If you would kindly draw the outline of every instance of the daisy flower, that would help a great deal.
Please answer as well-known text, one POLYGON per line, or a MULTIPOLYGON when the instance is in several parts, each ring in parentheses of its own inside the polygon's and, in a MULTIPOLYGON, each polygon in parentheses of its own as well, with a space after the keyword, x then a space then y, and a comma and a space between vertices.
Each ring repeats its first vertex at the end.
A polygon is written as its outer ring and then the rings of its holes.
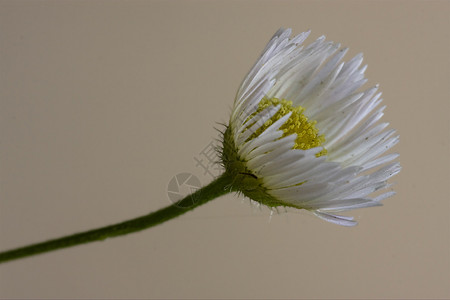
POLYGON ((354 218, 335 214, 342 211, 379 205, 382 200, 395 194, 385 190, 391 186, 386 181, 400 171, 400 164, 394 161, 399 154, 383 154, 398 142, 399 138, 393 129, 387 129, 388 123, 379 122, 383 114, 384 106, 380 106, 381 100, 378 86, 358 91, 366 82, 364 76, 365 66, 361 67, 362 55, 357 55, 348 62, 341 62, 348 49, 341 49, 339 44, 328 42, 322 36, 307 47, 300 46, 310 33, 308 31, 291 38, 291 29, 280 29, 272 38, 255 64, 243 81, 237 93, 228 125, 223 133, 223 142, 220 155, 225 172, 210 183, 171 205, 145 215, 115 224, 0 252, 0 263, 87 243, 137 232, 166 222, 227 193, 237 191, 254 200, 271 208, 286 207, 308 210, 324 220, 344 226, 356 225, 354 218))
POLYGON ((323 36, 307 46, 301 46, 310 33, 305 32, 291 38, 291 29, 279 29, 272 38, 253 67, 243 81, 237 93, 228 125, 223 134, 223 145, 220 155, 225 171, 233 179, 232 188, 252 199, 270 207, 291 207, 308 210, 324 220, 344 226, 356 225, 354 218, 335 214, 342 211, 381 205, 380 201, 395 194, 385 189, 391 187, 386 181, 400 171, 399 162, 392 162, 399 156, 395 153, 382 155, 400 140, 394 129, 387 129, 388 123, 380 122, 385 106, 380 106, 382 99, 377 85, 361 91, 361 87, 367 82, 363 75, 367 67, 362 65, 363 58, 361 53, 346 62, 341 61, 348 50, 339 44, 327 41, 323 36), (373 196, 370 195, 380 190, 386 190, 373 196))

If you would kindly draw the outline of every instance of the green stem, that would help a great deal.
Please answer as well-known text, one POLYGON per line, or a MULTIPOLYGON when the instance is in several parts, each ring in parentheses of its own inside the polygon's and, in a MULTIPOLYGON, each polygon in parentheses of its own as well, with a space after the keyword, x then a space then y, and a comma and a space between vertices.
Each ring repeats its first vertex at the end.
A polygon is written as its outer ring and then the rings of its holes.
POLYGON ((55 250, 95 241, 101 241, 107 238, 124 235, 146 229, 172 219, 231 191, 229 187, 232 179, 225 173, 211 183, 189 195, 175 204, 151 213, 147 215, 112 225, 79 233, 19 248, 3 252, 0 252, 0 263, 55 250))

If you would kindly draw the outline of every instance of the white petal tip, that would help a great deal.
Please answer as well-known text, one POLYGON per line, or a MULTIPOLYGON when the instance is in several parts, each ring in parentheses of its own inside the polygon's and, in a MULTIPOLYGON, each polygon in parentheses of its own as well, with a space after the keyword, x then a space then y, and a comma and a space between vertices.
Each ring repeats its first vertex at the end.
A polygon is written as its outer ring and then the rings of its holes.
POLYGON ((331 214, 317 211, 316 211, 314 212, 313 212, 316 216, 328 222, 339 225, 343 226, 350 227, 357 225, 357 222, 353 220, 355 218, 351 217, 336 215, 331 214))

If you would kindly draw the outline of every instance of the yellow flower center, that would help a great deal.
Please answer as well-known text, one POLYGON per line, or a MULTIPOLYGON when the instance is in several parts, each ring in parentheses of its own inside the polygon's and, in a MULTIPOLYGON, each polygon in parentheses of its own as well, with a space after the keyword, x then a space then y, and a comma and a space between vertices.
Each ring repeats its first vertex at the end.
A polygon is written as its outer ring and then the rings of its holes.
MULTIPOLYGON (((297 134, 297 138, 295 142, 294 149, 300 149, 305 150, 320 146, 325 142, 325 138, 323 134, 319 135, 319 130, 315 127, 316 121, 309 121, 307 117, 303 113, 305 109, 300 106, 292 107, 292 101, 282 100, 275 98, 267 99, 269 98, 263 98, 260 102, 257 110, 255 114, 260 112, 270 106, 275 106, 279 105, 281 106, 278 112, 270 119, 263 124, 249 139, 252 139, 258 136, 268 128, 272 124, 290 112, 293 112, 289 118, 280 128, 284 132, 283 137, 293 134, 297 134)), ((315 155, 318 157, 327 154, 327 150, 325 149, 315 155)))

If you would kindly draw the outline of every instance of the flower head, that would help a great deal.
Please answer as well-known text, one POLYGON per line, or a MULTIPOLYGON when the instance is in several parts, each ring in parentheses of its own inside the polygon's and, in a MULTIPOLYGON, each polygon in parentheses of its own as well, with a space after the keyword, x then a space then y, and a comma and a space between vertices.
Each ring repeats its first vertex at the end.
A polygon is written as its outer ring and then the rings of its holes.
POLYGON ((272 38, 255 64, 242 83, 237 93, 229 123, 224 133, 221 157, 226 172, 233 177, 233 188, 254 200, 271 207, 283 206, 309 210, 322 219, 342 225, 351 226, 356 224, 352 217, 336 215, 338 211, 381 205, 380 201, 393 195, 393 191, 379 193, 375 196, 369 196, 376 191, 388 188, 387 180, 401 170, 398 162, 392 162, 399 154, 383 154, 397 143, 399 138, 393 129, 385 130, 389 123, 378 123, 383 114, 384 106, 380 107, 381 99, 377 86, 362 91, 358 91, 366 81, 364 77, 365 66, 361 67, 362 55, 357 55, 348 62, 340 62, 348 49, 341 49, 339 44, 328 42, 322 36, 306 47, 300 46, 310 33, 308 31, 291 38, 291 29, 280 29, 272 38))

